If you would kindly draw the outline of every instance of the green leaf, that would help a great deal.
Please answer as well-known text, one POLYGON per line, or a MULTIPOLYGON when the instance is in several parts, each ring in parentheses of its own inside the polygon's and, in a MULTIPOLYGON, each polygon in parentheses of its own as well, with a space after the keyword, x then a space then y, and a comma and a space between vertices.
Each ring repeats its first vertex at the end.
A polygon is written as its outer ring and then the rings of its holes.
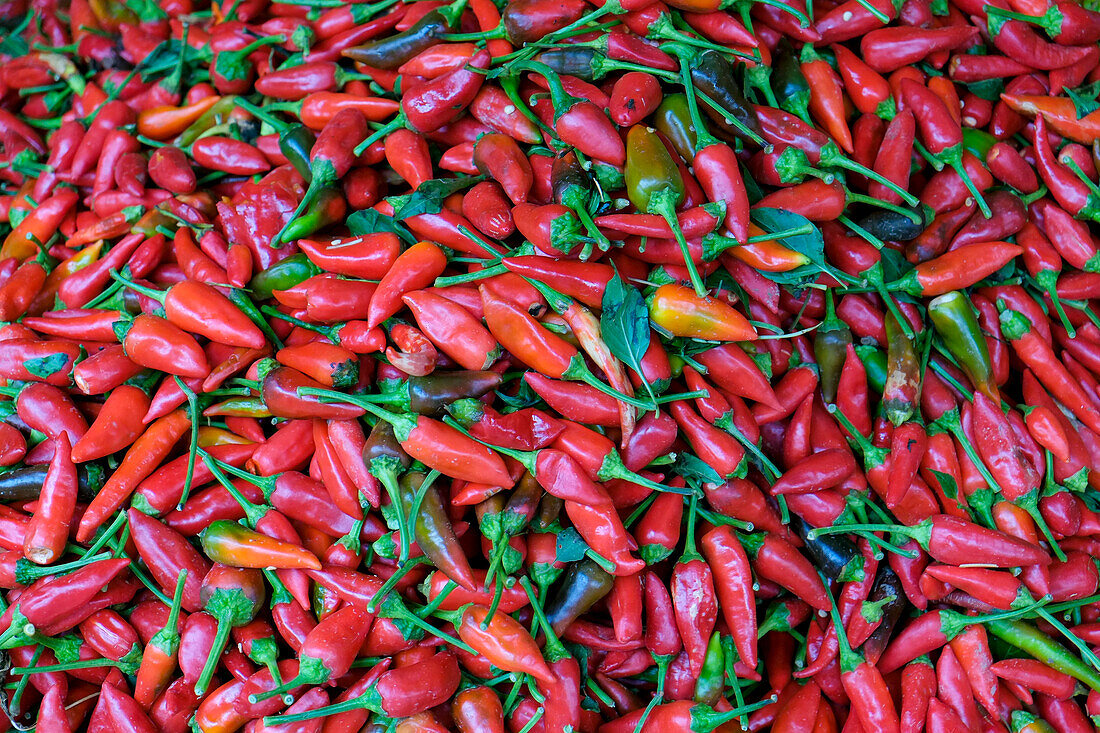
POLYGON ((30 48, 23 36, 23 32, 27 29, 34 14, 33 9, 27 13, 17 26, 0 33, 0 54, 16 57, 27 55, 30 51, 30 48))
POLYGON ((772 208, 759 208, 751 210, 751 220, 766 232, 776 232, 805 227, 810 227, 810 233, 784 237, 776 241, 784 246, 801 253, 810 259, 811 263, 786 272, 761 272, 761 274, 777 283, 795 287, 803 285, 816 279, 821 272, 832 272, 833 268, 825 262, 823 237, 819 229, 806 218, 793 212, 772 208))
POLYGON ((443 210, 443 202, 449 195, 466 189, 483 180, 483 176, 468 177, 445 179, 433 179, 422 182, 413 193, 407 196, 390 199, 396 209, 393 218, 399 221, 415 216, 426 214, 436 214, 443 210))
MULTIPOLYGON (((760 187, 744 166, 741 166, 742 170, 742 177, 746 190, 748 200, 751 205, 755 203, 763 198, 763 193, 760 187)), ((764 65, 760 65, 760 68, 768 68, 764 65)))
POLYGON ((389 232, 397 235, 408 244, 414 244, 417 240, 415 236, 410 233, 408 229, 391 217, 381 213, 374 209, 363 209, 352 213, 347 219, 347 226, 354 235, 360 236, 382 232, 389 232))
POLYGON ((570 527, 558 533, 556 540, 556 561, 563 563, 569 563, 581 560, 585 555, 589 548, 575 528, 570 527))
POLYGON ((1003 79, 995 78, 976 82, 966 85, 967 89, 976 96, 984 100, 994 102, 999 100, 1001 94, 1004 90, 1005 85, 1003 79))
POLYGON ((1075 89, 1065 89, 1066 93, 1074 103, 1077 119, 1081 119, 1100 109, 1100 103, 1097 102, 1097 97, 1100 92, 1100 81, 1075 89))
POLYGON ((684 451, 678 454, 672 469, 674 473, 682 477, 689 485, 705 483, 710 484, 723 484, 723 479, 714 469, 692 453, 684 451))
POLYGON ((502 412, 506 414, 538 405, 541 401, 541 397, 535 392, 525 380, 519 380, 519 386, 515 395, 507 394, 501 391, 495 393, 497 397, 504 403, 505 407, 502 412))
POLYGON ((62 370, 68 364, 69 358, 65 353, 56 353, 49 356, 26 360, 23 364, 24 368, 31 374, 42 379, 46 379, 62 370))
POLYGON ((193 66, 205 62, 209 59, 210 53, 196 49, 189 44, 185 46, 180 40, 170 39, 157 45, 152 52, 139 63, 138 67, 142 81, 150 81, 174 70, 179 63, 182 54, 184 66, 193 66))
POLYGON ((958 494, 958 485, 952 476, 944 472, 930 470, 939 482, 945 496, 953 500, 957 498, 958 494))
MULTIPOLYGON (((648 309, 641 293, 634 287, 624 282, 617 271, 609 282, 604 292, 600 322, 602 337, 613 355, 638 374, 642 374, 641 361, 650 345, 650 323, 648 309)), ((656 399, 651 386, 644 384, 652 399, 656 399)))
POLYGON ((897 250, 885 246, 880 252, 880 260, 882 267, 884 278, 886 282, 892 282, 898 279, 906 272, 912 269, 912 265, 905 259, 903 254, 897 250))

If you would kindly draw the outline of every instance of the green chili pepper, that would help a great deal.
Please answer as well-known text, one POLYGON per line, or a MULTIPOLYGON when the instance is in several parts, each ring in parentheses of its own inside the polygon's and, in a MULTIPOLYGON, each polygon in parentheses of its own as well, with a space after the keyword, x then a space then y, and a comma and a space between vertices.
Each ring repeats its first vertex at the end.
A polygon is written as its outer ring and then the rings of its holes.
POLYGON ((709 50, 698 55, 696 63, 690 69, 691 80, 697 91, 703 95, 701 106, 716 124, 720 128, 731 134, 758 145, 764 142, 761 125, 753 108, 744 97, 732 63, 720 53, 709 50))
POLYGON ((994 136, 985 131, 967 127, 963 129, 963 143, 964 149, 972 154, 979 159, 984 161, 989 151, 998 141, 994 136))
POLYGON ((690 115, 687 98, 683 93, 666 95, 663 100, 651 118, 653 124, 669 141, 684 160, 693 160, 697 142, 697 133, 690 115))
POLYGON ((878 348, 870 345, 855 345, 856 352, 862 362, 866 372, 869 389, 876 394, 880 394, 885 386, 886 378, 886 365, 887 361, 885 352, 878 348))
POLYGON ((291 241, 306 237, 327 226, 342 221, 347 209, 346 202, 341 192, 336 187, 324 188, 311 205, 307 213, 294 219, 284 228, 282 236, 284 241, 291 241))
POLYGON ((585 558, 571 567, 557 592, 546 608, 546 616, 555 632, 560 635, 573 621, 588 610, 611 591, 614 578, 591 559, 585 558))
POLYGON ((363 45, 347 49, 343 55, 374 68, 387 69, 395 69, 428 48, 438 43, 441 36, 454 30, 458 24, 458 20, 466 6, 466 0, 458 0, 450 5, 432 9, 407 29, 393 35, 371 41, 363 45))
POLYGON ((828 293, 826 317, 814 334, 813 348, 820 372, 820 384, 824 401, 829 404, 835 402, 842 369, 845 361, 847 347, 853 340, 850 328, 836 316, 832 294, 828 293))
POLYGON ((699 297, 705 296, 706 290, 692 258, 689 247, 677 220, 676 211, 685 198, 685 186, 678 167, 663 142, 653 129, 639 124, 630 128, 627 139, 627 155, 625 169, 627 193, 630 200, 639 211, 660 215, 666 220, 680 246, 689 275, 699 297))
POLYGON ((720 632, 715 631, 710 638, 707 648, 703 666, 695 687, 694 701, 713 706, 721 696, 725 688, 725 680, 726 660, 720 632))
POLYGON ((436 487, 427 481, 427 475, 421 472, 411 471, 402 476, 399 483, 400 510, 412 519, 412 532, 418 546, 425 556, 450 579, 467 589, 473 590, 475 586, 470 565, 454 531, 440 495, 436 487))
POLYGON ((303 177, 307 183, 312 180, 312 173, 309 158, 310 151, 315 141, 315 136, 308 128, 300 124, 295 124, 289 126, 279 134, 279 147, 281 152, 293 166, 303 177))
POLYGON ((312 277, 321 273, 321 269, 311 262, 304 253, 298 253, 276 263, 267 269, 255 275, 249 283, 249 288, 256 300, 265 300, 271 297, 274 290, 285 290, 291 288, 312 277))
POLYGON ((173 142, 176 146, 185 148, 190 145, 204 133, 216 125, 221 124, 236 107, 238 101, 236 96, 231 95, 223 97, 205 112, 178 136, 173 142))
POLYGON ((998 399, 998 391, 995 382, 987 342, 978 322, 973 307, 961 291, 952 291, 933 299, 927 308, 934 328, 949 352, 973 384, 993 400, 998 399))
POLYGON ((797 53, 786 39, 782 39, 774 53, 772 69, 770 78, 773 90, 781 108, 801 118, 811 124, 808 108, 810 97, 810 86, 802 71, 797 53))
POLYGON ((986 627, 989 632, 1027 653, 1055 670, 1076 678, 1094 690, 1100 691, 1100 674, 1067 649, 1033 626, 1022 621, 1013 619, 999 619, 986 622, 986 627))

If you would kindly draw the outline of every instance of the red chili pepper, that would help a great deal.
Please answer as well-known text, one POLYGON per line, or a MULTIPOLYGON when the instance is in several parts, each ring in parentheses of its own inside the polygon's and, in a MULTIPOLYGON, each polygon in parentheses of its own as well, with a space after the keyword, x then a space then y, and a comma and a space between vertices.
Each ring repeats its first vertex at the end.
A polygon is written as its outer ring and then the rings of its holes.
POLYGON ((1002 331, 1012 344, 1017 354, 1033 372, 1041 377, 1040 381, 1083 422, 1095 431, 1100 428, 1100 414, 1091 406, 1080 385, 1056 357, 1049 344, 1036 334, 1027 318, 1014 310, 1003 310, 1001 316, 1002 331))
MULTIPOLYGON (((460 67, 418 87, 402 99, 402 110, 406 120, 413 129, 422 132, 432 132, 455 120, 475 98, 484 80, 483 74, 460 67)), ((472 69, 485 69, 489 67, 490 57, 488 51, 480 51, 466 64, 472 69)))
POLYGON ((977 29, 967 25, 954 25, 929 29, 906 27, 895 27, 872 30, 861 38, 860 48, 864 61, 881 74, 894 71, 904 66, 918 62, 938 51, 948 51, 965 46, 977 36, 977 29))
POLYGON ((137 487, 138 483, 149 475, 163 460, 179 439, 190 426, 190 421, 185 411, 177 411, 162 418, 149 427, 146 431, 131 447, 119 468, 100 491, 82 516, 77 533, 78 542, 86 540, 110 515, 114 513, 137 487))
POLYGON ((707 533, 701 539, 702 550, 717 581, 715 585, 722 614, 732 634, 741 659, 747 666, 754 667, 757 660, 757 639, 756 604, 748 558, 732 528, 723 525, 707 533))
POLYGON ((26 530, 24 545, 24 554, 31 561, 41 565, 49 565, 59 559, 63 553, 69 532, 69 525, 75 509, 77 489, 77 477, 76 468, 72 461, 69 435, 63 431, 54 441, 53 457, 39 496, 38 506, 26 530))
POLYGON ((643 72, 628 72, 617 80, 613 89, 610 113, 611 119, 621 126, 625 127, 640 121, 649 115, 661 102, 663 95, 657 78, 643 72))

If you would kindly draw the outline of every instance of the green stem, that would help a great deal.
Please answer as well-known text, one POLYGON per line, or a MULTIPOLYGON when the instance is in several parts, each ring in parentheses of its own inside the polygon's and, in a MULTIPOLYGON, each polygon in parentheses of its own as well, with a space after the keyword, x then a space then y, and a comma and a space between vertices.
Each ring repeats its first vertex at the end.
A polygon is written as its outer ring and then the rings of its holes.
POLYGON ((986 219, 992 218, 992 212, 988 204, 966 171, 961 159, 957 155, 950 163, 952 167, 960 177, 971 194, 974 198, 980 210, 986 219))
POLYGON ((917 213, 905 208, 874 197, 847 191, 846 198, 849 203, 862 203, 884 209, 906 217, 915 224, 922 224, 921 218, 917 213))
POLYGON ((202 697, 208 688, 211 679, 220 659, 222 653, 227 643, 232 626, 227 620, 219 619, 216 633, 211 650, 198 680, 195 685, 195 694, 202 697))

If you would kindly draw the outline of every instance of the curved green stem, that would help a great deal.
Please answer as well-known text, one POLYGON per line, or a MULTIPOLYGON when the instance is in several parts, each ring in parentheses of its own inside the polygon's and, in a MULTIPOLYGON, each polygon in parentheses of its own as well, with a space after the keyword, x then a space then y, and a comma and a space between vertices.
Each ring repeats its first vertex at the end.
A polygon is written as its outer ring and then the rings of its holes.
POLYGON ((846 191, 846 198, 849 203, 862 203, 884 209, 906 217, 916 224, 921 224, 922 222, 920 215, 910 210, 883 200, 862 194, 846 191))

